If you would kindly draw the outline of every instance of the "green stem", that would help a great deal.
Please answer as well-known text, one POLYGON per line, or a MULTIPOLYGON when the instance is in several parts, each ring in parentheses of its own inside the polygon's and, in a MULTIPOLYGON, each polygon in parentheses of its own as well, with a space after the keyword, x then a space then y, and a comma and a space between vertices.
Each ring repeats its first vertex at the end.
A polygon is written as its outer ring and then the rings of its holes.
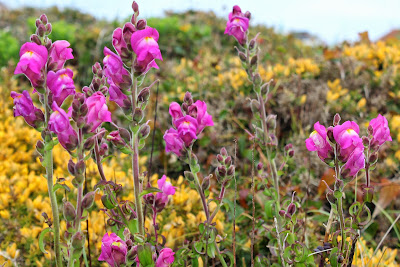
MULTIPOLYGON (((63 266, 62 263, 62 259, 60 241, 60 225, 58 205, 57 203, 56 194, 53 190, 53 149, 44 152, 44 161, 45 165, 48 188, 49 197, 51 202, 51 206, 53 219, 54 243, 54 247, 56 262, 56 266, 59 267, 63 266)), ((50 111, 48 103, 48 97, 47 92, 49 91, 47 88, 44 98, 45 121, 47 127, 50 115, 50 111)))
POLYGON ((338 199, 338 210, 339 220, 341 231, 341 252, 343 252, 345 240, 344 225, 343 207, 343 198, 341 197, 339 198, 338 199))

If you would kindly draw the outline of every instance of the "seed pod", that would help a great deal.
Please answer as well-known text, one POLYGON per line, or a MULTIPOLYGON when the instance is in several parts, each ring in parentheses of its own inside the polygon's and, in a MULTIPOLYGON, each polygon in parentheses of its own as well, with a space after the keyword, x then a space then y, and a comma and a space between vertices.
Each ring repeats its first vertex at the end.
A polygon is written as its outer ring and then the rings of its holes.
POLYGON ((195 178, 192 172, 188 171, 184 171, 184 175, 187 180, 191 182, 192 181, 194 181, 194 177, 195 178))
POLYGON ((257 66, 258 60, 258 56, 256 55, 252 57, 250 61, 250 65, 253 66, 257 66))
POLYGON ((84 149, 87 151, 88 151, 92 150, 95 144, 95 137, 91 137, 85 141, 84 145, 84 149))
POLYGON ((144 88, 139 92, 137 99, 138 97, 138 101, 143 103, 148 101, 150 94, 150 88, 148 87, 144 88))
POLYGON ((140 136, 138 136, 142 139, 144 139, 148 137, 150 133, 150 126, 147 124, 145 124, 141 126, 139 130, 139 131, 140 136))
POLYGON ((85 170, 85 162, 82 160, 81 160, 77 162, 75 166, 75 174, 84 174, 85 170))
POLYGON ((71 244, 74 249, 82 249, 85 243, 85 239, 83 234, 80 232, 78 232, 73 235, 71 240, 71 244))
POLYGON ((210 177, 208 176, 204 178, 201 185, 202 186, 202 190, 204 191, 208 190, 208 189, 210 185, 210 177))
POLYGON ((66 221, 71 221, 75 220, 76 216, 76 212, 74 207, 70 202, 66 201, 63 204, 63 214, 66 221))
POLYGON ((239 57, 242 62, 246 62, 247 61, 247 57, 246 56, 243 52, 239 51, 238 54, 239 57))
POLYGON ((258 86, 260 86, 262 82, 262 80, 260 74, 256 73, 253 77, 253 83, 258 86))
POLYGON ((138 107, 136 107, 134 112, 133 119, 135 122, 140 123, 142 120, 144 115, 142 109, 138 107))

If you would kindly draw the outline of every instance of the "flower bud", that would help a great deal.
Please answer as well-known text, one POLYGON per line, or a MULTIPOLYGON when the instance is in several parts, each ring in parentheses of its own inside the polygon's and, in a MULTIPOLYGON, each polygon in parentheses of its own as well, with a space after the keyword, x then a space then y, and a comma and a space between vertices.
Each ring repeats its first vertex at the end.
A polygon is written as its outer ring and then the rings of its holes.
POLYGON ((34 34, 32 34, 30 38, 30 40, 38 45, 42 45, 42 43, 38 35, 34 34))
POLYGON ((108 150, 108 145, 106 143, 102 143, 100 147, 100 148, 99 152, 100 156, 104 156, 108 150))
POLYGON ((232 165, 228 168, 227 173, 228 176, 233 176, 235 171, 235 167, 236 166, 232 165))
POLYGON ((95 195, 95 191, 91 191, 93 192, 88 192, 84 197, 82 201, 82 208, 87 209, 91 208, 94 202, 95 195))
POLYGON ((263 169, 263 165, 260 161, 257 165, 257 170, 259 171, 263 169))
POLYGON ((218 162, 222 164, 224 160, 222 155, 218 154, 217 157, 218 162))
POLYGON ((42 14, 39 19, 40 19, 40 20, 43 24, 47 24, 48 23, 48 19, 46 15, 44 14, 42 14))
POLYGON ((183 102, 187 104, 189 106, 193 104, 193 100, 192 96, 190 92, 186 92, 184 97, 183 102))
POLYGON ((228 156, 228 155, 227 151, 225 147, 222 147, 220 151, 220 154, 224 157, 228 156))
POLYGON ((253 114, 257 114, 259 113, 260 105, 259 101, 258 101, 254 99, 252 99, 250 104, 251 110, 253 114))
POLYGON ((38 19, 36 19, 35 24, 36 27, 39 27, 40 24, 42 24, 40 20, 38 19))
POLYGON ((373 129, 372 125, 369 125, 367 129, 369 135, 373 135, 373 129))
POLYGON ((95 137, 91 137, 85 141, 84 145, 84 149, 88 151, 92 150, 95 144, 95 137))
POLYGON ((249 49, 252 50, 254 49, 256 44, 256 40, 255 39, 251 39, 253 40, 250 40, 249 45, 249 49))
POLYGON ((253 77, 253 82, 256 86, 260 86, 262 82, 262 80, 260 74, 256 73, 253 77))
POLYGON ((294 146, 290 143, 288 144, 284 147, 285 151, 288 151, 294 146))
POLYGON ((133 116, 133 121, 138 122, 136 123, 140 123, 142 120, 144 115, 142 109, 138 107, 136 108, 135 109, 133 116))
POLYGON ((331 126, 327 128, 327 136, 330 142, 335 143, 336 143, 335 139, 334 138, 333 131, 333 127, 331 126))
POLYGON ((364 136, 362 138, 363 145, 366 147, 370 144, 370 139, 368 137, 364 136))
POLYGON ((288 207, 287 211, 288 215, 292 216, 296 211, 296 205, 292 202, 291 202, 288 207))
POLYGON ((139 93, 137 98, 138 100, 138 101, 143 103, 148 101, 150 94, 150 89, 149 87, 145 87, 147 88, 143 88, 139 93))
POLYGON ((148 137, 150 133, 150 126, 148 124, 144 124, 140 127, 139 132, 140 136, 139 137, 140 139, 144 139, 148 137))
POLYGON ((243 52, 239 51, 238 50, 238 55, 240 59, 242 62, 246 62, 247 61, 247 57, 246 56, 243 52))
POLYGON ((52 23, 51 25, 50 23, 46 25, 46 32, 48 36, 52 31, 52 23))
POLYGON ((43 156, 44 154, 44 145, 43 141, 39 140, 38 140, 36 144, 36 149, 39 154, 43 156))
POLYGON ((271 115, 268 115, 266 119, 267 129, 270 130, 275 130, 276 128, 276 121, 277 115, 273 114, 269 114, 271 115))
POLYGON ((372 154, 371 154, 369 158, 369 163, 372 164, 376 163, 376 162, 378 158, 378 154, 376 152, 372 154))
POLYGON ((135 14, 136 13, 140 10, 139 9, 138 5, 136 1, 133 1, 132 6, 132 8, 135 14))
POLYGON ((74 207, 70 202, 66 201, 63 204, 63 214, 66 221, 71 221, 75 220, 76 214, 75 208, 74 207))
POLYGON ((142 30, 146 28, 147 24, 146 20, 145 19, 141 19, 137 22, 136 26, 138 30, 142 30))
POLYGON ((75 173, 76 175, 80 174, 84 174, 85 170, 85 162, 82 160, 81 160, 77 162, 75 166, 75 173))
POLYGON ((208 189, 210 185, 210 177, 208 176, 204 178, 201 185, 202 186, 202 190, 204 191, 208 190, 208 189))
POLYGON ((280 216, 284 217, 286 215, 286 211, 284 210, 280 210, 279 213, 280 216))
POLYGON ((293 151, 295 150, 290 150, 288 154, 288 155, 291 159, 293 157, 295 152, 293 151))
POLYGON ((44 37, 44 34, 46 30, 45 26, 42 24, 40 24, 37 29, 37 31, 36 31, 38 36, 43 37, 44 37))
POLYGON ((80 232, 78 232, 73 235, 71 240, 71 244, 73 248, 78 250, 83 248, 84 244, 85 244, 85 240, 84 235, 80 232))
POLYGON ((246 11, 244 15, 244 16, 250 20, 251 18, 251 13, 248 11, 246 11))
POLYGON ((192 172, 188 171, 184 171, 184 175, 185 177, 189 182, 193 181, 195 177, 194 176, 192 172))
POLYGON ((341 118, 339 114, 337 113, 336 113, 333 120, 333 126, 337 126, 340 122, 341 118))
POLYGON ((227 175, 227 170, 225 166, 218 166, 217 169, 217 176, 221 177, 225 177, 226 173, 227 175))
POLYGON ((74 176, 75 176, 75 163, 70 159, 68 162, 68 163, 67 167, 70 174, 74 176))
POLYGON ((131 137, 129 131, 126 129, 121 127, 121 128, 118 129, 119 135, 123 138, 126 143, 130 143, 131 137))
POLYGON ((250 62, 250 66, 257 66, 258 61, 258 57, 259 56, 255 55, 251 58, 250 62))
POLYGON ((101 195, 101 200, 103 205, 104 205, 105 208, 110 209, 114 209, 116 206, 113 202, 108 195, 103 195, 102 197, 101 195))
POLYGON ((224 160, 225 165, 229 166, 230 165, 231 165, 232 160, 231 156, 227 156, 229 157, 226 157, 225 162, 224 160))

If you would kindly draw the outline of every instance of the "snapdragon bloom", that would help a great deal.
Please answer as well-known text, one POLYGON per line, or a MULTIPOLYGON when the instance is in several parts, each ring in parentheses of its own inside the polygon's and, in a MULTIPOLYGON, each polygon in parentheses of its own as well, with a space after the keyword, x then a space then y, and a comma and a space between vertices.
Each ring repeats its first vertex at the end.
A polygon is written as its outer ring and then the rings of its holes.
POLYGON ((108 109, 105 96, 99 91, 86 99, 85 103, 86 103, 88 107, 87 122, 91 127, 91 131, 94 132, 101 123, 106 122, 111 122, 111 113, 108 109))
POLYGON ((196 118, 198 125, 196 133, 199 134, 203 131, 206 126, 214 126, 214 123, 212 119, 212 116, 207 113, 207 106, 205 102, 203 101, 198 100, 188 108, 188 113, 195 118, 196 118))
POLYGON ((126 260, 127 248, 128 250, 126 243, 119 237, 116 234, 112 233, 111 234, 107 233, 102 237, 101 253, 98 259, 100 261, 106 261, 110 266, 114 267, 125 266, 126 260))
POLYGON ((335 140, 339 146, 339 154, 340 152, 339 158, 342 162, 346 162, 349 158, 353 151, 358 147, 361 142, 362 145, 362 140, 359 136, 359 127, 356 122, 352 121, 347 121, 342 124, 335 126, 333 129, 333 135, 335 140))
POLYGON ((344 177, 344 178, 349 177, 353 177, 357 174, 359 170, 363 169, 365 166, 364 145, 360 141, 349 156, 346 162, 343 166, 342 169, 342 173, 344 177))
POLYGON ((50 49, 50 64, 54 62, 56 63, 56 70, 58 70, 62 69, 66 61, 67 60, 72 59, 74 58, 72 54, 72 48, 69 48, 70 44, 68 41, 62 40, 58 40, 53 43, 50 49))
POLYGON ((35 128, 38 128, 43 125, 44 119, 44 115, 42 111, 34 106, 33 102, 28 91, 24 90, 22 94, 17 93, 13 91, 11 93, 11 97, 13 98, 14 106, 13 110, 14 112, 14 117, 20 116, 24 117, 26 123, 35 128))
POLYGON ((167 267, 171 265, 174 261, 174 255, 175 253, 169 248, 163 248, 160 252, 158 257, 156 261, 156 267, 167 267))
POLYGON ((184 148, 184 142, 179 137, 177 129, 171 128, 167 130, 164 135, 163 138, 166 144, 166 146, 165 148, 167 153, 170 152, 171 152, 177 155, 178 157, 182 155, 182 152, 184 148))
POLYGON ((225 34, 231 35, 235 37, 239 43, 243 45, 246 39, 246 33, 248 29, 249 25, 249 18, 245 17, 241 10, 239 6, 235 5, 233 8, 233 10, 229 15, 229 17, 226 25, 226 29, 224 33, 225 34))
POLYGON ((307 149, 310 151, 317 151, 318 155, 323 162, 326 158, 331 155, 333 151, 331 146, 327 139, 327 131, 325 127, 318 122, 317 121, 314 125, 314 131, 310 134, 309 138, 305 141, 307 149))
POLYGON ((120 56, 122 53, 123 48, 124 50, 127 49, 127 45, 123 37, 123 32, 121 28, 116 28, 113 33, 112 38, 112 43, 115 49, 118 53, 120 56))
POLYGON ((387 141, 392 141, 392 139, 390 135, 390 130, 388 124, 388 122, 386 118, 380 114, 379 114, 377 118, 372 119, 369 124, 369 128, 372 128, 372 132, 373 138, 372 143, 376 143, 380 146, 387 141))
POLYGON ((142 73, 146 73, 152 67, 157 69, 159 68, 155 61, 155 59, 163 60, 158 44, 159 34, 157 30, 148 26, 146 29, 140 30, 133 33, 131 37, 131 45, 133 50, 137 56, 135 62, 135 66, 137 70, 142 73))
POLYGON ((45 46, 30 42, 28 42, 21 46, 20 53, 20 59, 15 70, 14 74, 20 74, 22 73, 26 75, 31 82, 33 87, 37 87, 42 86, 43 81, 42 71, 46 65, 48 56, 48 52, 45 46))
POLYGON ((50 116, 49 122, 48 124, 50 131, 56 133, 59 141, 62 146, 66 149, 71 151, 71 150, 75 149, 78 143, 78 137, 76 132, 71 125, 69 118, 66 112, 58 106, 56 102, 53 102, 52 107, 53 112, 50 116))
POLYGON ((173 122, 178 119, 183 117, 183 114, 180 105, 176 102, 172 102, 169 107, 169 113, 171 116, 173 120, 173 122))
POLYGON ((75 87, 74 82, 72 78, 73 77, 73 73, 71 69, 62 69, 56 72, 50 70, 47 77, 47 86, 51 92, 52 100, 56 102, 60 107, 65 99, 70 95, 75 95, 75 87))
POLYGON ((125 84, 129 86, 131 82, 130 73, 123 67, 123 63, 120 57, 116 54, 112 52, 109 48, 105 47, 104 48, 104 54, 105 56, 103 60, 104 68, 104 73, 106 77, 111 79, 114 84, 121 88, 125 84))
POLYGON ((110 101, 112 101, 116 103, 122 108, 126 108, 126 104, 123 101, 129 98, 122 92, 120 88, 113 83, 111 79, 109 79, 108 83, 110 84, 109 89, 110 101))
POLYGON ((197 139, 197 134, 198 124, 196 119, 188 115, 184 116, 184 117, 177 119, 174 123, 178 131, 179 138, 182 139, 187 147, 191 144, 193 140, 197 139))
POLYGON ((163 175, 162 178, 157 181, 158 187, 162 192, 157 192, 155 196, 151 193, 145 195, 144 198, 146 202, 150 204, 154 204, 155 209, 159 212, 164 209, 168 202, 168 196, 176 194, 175 193, 175 188, 170 182, 166 181, 167 176, 163 175))

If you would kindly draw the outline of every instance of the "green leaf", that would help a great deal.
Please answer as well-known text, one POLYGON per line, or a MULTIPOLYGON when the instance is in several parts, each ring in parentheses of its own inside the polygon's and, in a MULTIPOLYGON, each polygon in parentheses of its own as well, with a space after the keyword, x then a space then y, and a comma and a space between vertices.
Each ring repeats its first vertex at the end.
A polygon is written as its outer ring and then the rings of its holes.
POLYGON ((55 192, 59 189, 63 189, 67 191, 68 192, 70 192, 70 188, 65 184, 56 183, 54 186, 52 191, 55 192))
POLYGON ((131 234, 133 234, 133 235, 138 233, 139 232, 138 227, 138 223, 137 219, 133 219, 128 221, 128 226, 127 224, 129 231, 130 229, 131 234))
POLYGON ((152 259, 152 253, 150 247, 141 245, 139 246, 138 247, 138 255, 140 263, 141 266, 146 267, 154 266, 154 263, 152 259))
POLYGON ((215 254, 216 250, 215 245, 214 243, 209 243, 207 247, 207 253, 209 257, 214 258, 215 258, 215 254))
POLYGON ((141 197, 147 194, 152 193, 158 192, 162 192, 163 191, 158 188, 152 187, 148 187, 150 188, 147 188, 141 192, 139 196, 141 197))
POLYGON ((115 156, 111 155, 108 155, 110 156, 104 157, 101 161, 101 163, 103 163, 109 159, 115 156))
POLYGON ((45 237, 46 233, 53 232, 53 230, 49 227, 44 229, 43 229, 39 236, 39 247, 41 251, 45 254, 47 254, 49 253, 45 250, 44 245, 44 235, 45 237))

